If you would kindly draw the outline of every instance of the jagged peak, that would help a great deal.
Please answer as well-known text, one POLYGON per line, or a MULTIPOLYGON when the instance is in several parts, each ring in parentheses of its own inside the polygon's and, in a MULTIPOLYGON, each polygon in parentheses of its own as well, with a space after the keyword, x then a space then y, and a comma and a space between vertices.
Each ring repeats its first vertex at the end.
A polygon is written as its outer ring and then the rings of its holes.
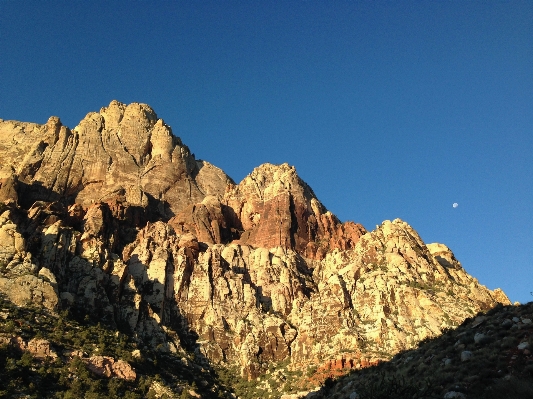
POLYGON ((149 125, 153 126, 158 119, 157 115, 153 109, 149 105, 141 103, 135 103, 135 102, 127 105, 124 110, 123 119, 125 121, 131 120, 132 121, 140 121, 149 125))
POLYGON ((46 123, 46 125, 55 126, 62 126, 62 123, 59 117, 55 116, 50 116, 46 123))
MULTIPOLYGON (((239 192, 252 194, 257 196, 263 201, 271 199, 283 192, 288 192, 303 196, 310 204, 313 199, 319 202, 311 187, 304 181, 298 175, 295 167, 286 163, 279 164, 263 163, 257 167, 239 183, 236 188, 239 192)), ((325 207, 320 203, 321 209, 325 212, 325 207)))
POLYGON ((407 234, 419 241, 422 241, 415 229, 410 225, 406 222, 401 219, 397 218, 392 221, 388 220, 384 220, 380 225, 378 225, 374 231, 382 233, 385 237, 392 235, 396 235, 400 234, 403 235, 407 234))
POLYGON ((78 131, 83 124, 97 122, 107 129, 119 130, 121 128, 125 128, 134 129, 137 133, 146 132, 157 124, 159 119, 155 111, 147 104, 134 102, 129 104, 122 103, 116 100, 112 100, 110 104, 106 107, 102 107, 99 112, 89 112, 74 129, 78 131))

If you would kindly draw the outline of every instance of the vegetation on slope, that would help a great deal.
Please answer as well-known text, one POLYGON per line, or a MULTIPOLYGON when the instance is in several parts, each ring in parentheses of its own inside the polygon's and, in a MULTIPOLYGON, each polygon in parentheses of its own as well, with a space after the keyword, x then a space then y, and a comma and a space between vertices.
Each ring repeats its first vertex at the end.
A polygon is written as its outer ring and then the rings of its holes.
POLYGON ((319 392, 309 395, 314 399, 324 398, 379 399, 391 398, 400 399, 445 398, 492 399, 519 398, 524 399, 533 398, 533 302, 519 306, 499 306, 486 313, 466 320, 456 330, 448 330, 440 337, 421 342, 417 349, 406 351, 393 357, 391 361, 382 363, 375 367, 354 371, 336 381, 328 380, 319 392))
MULTIPOLYGON (((42 308, 30 307, 18 307, 0 297, 0 363, 0 397, 55 398, 185 398, 189 397, 216 398, 230 397, 251 398, 268 397, 279 398, 283 393, 294 392, 306 376, 289 370, 289 363, 272 364, 268 374, 261 376, 261 380, 247 381, 237 376, 238 370, 220 368, 215 372, 192 352, 166 353, 149 349, 128 336, 87 319, 76 320, 66 312, 57 315, 42 308), (135 380, 100 377, 89 370, 84 360, 96 354, 126 361, 134 367, 137 376, 135 380), (6 341, 18 338, 26 342, 36 338, 46 339, 57 354, 57 358, 38 358, 6 341)), ((416 349, 397 354, 389 361, 367 369, 353 370, 350 374, 335 381, 328 379, 320 391, 309 393, 308 399, 335 398, 381 399, 393 397, 397 399, 448 398, 533 398, 533 303, 519 306, 500 306, 486 313, 467 320, 455 330, 448 330, 440 337, 422 342, 416 349)))
POLYGON ((200 363, 193 353, 165 353, 151 350, 147 347, 140 348, 141 356, 133 356, 134 351, 138 350, 140 345, 126 335, 93 322, 87 318, 76 321, 66 312, 56 315, 42 308, 32 307, 18 307, 0 296, 0 338, 3 343, 0 347, 0 397, 11 398, 19 397, 34 398, 84 398, 88 399, 107 398, 126 398, 131 399, 169 397, 185 398, 199 396, 206 398, 221 398, 229 396, 229 392, 217 384, 217 377, 214 371, 200 363), (89 370, 84 359, 95 355, 106 356, 127 361, 135 370, 137 376, 133 382, 125 379, 100 377, 89 370), (40 359, 8 342, 18 338, 27 341, 36 338, 46 339, 59 357, 40 359))

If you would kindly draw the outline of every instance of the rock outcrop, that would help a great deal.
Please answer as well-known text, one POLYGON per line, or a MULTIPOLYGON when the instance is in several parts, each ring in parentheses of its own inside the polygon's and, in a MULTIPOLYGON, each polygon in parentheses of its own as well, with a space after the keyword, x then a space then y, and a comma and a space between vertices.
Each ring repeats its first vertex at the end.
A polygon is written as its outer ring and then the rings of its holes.
POLYGON ((225 188, 232 181, 222 171, 205 162, 198 162, 179 138, 173 135, 169 126, 147 105, 135 103, 127 105, 114 101, 97 112, 91 112, 72 130, 62 125, 58 117, 53 117, 44 125, 6 121, 0 122, 0 157, 3 161, 0 179, 4 180, 1 193, 5 198, 14 183, 14 174, 18 180, 18 192, 21 205, 28 207, 38 200, 75 202, 85 206, 112 198, 118 198, 133 205, 146 206, 150 204, 160 215, 168 217, 190 205, 201 201, 206 194, 223 195, 225 188))
MULTIPOLYGON (((0 291, 17 304, 36 303, 52 309, 69 309, 74 314, 89 316, 136 337, 139 342, 162 351, 176 352, 180 347, 195 349, 212 362, 238 367, 243 375, 253 379, 267 370, 269 364, 290 359, 293 368, 316 366, 318 370, 360 368, 415 345, 422 339, 437 335, 481 310, 509 302, 502 290, 490 291, 466 273, 451 251, 442 244, 425 244, 413 228, 401 220, 387 221, 370 233, 354 222, 341 223, 318 199, 292 166, 263 164, 237 185, 217 167, 196 159, 147 104, 124 105, 115 101, 97 113, 89 113, 73 131, 62 125, 58 118, 52 118, 44 125, 7 121, 0 122, 0 157, 3 161, 0 177, 0 251, 0 291)), ((106 359, 97 359, 98 369, 120 377, 106 359)))
POLYGON ((375 368, 364 370, 357 370, 325 385, 320 389, 304 397, 308 399, 337 398, 396 397, 401 396, 418 399, 427 398, 484 398, 499 397, 525 398, 531 396, 531 365, 533 357, 529 349, 533 334, 533 302, 523 305, 497 306, 484 314, 464 320, 457 328, 448 330, 440 336, 420 343, 417 347, 397 354, 386 362, 382 362, 375 368))
POLYGON ((19 226, 12 220, 16 218, 12 203, 11 209, 5 206, 0 206, 0 294, 4 295, 13 303, 20 306, 34 305, 43 306, 52 310, 56 309, 58 301, 56 280, 52 275, 47 276, 47 269, 37 267, 31 253, 26 250, 27 244, 23 235, 19 230, 19 226))
POLYGON ((106 356, 93 356, 83 361, 87 364, 87 368, 92 372, 101 377, 105 377, 109 378, 114 377, 126 380, 134 381, 136 378, 136 373, 128 362, 119 359, 116 361, 112 357, 106 356))
POLYGON ((59 358, 56 352, 47 339, 34 338, 26 342, 22 337, 13 335, 5 334, 0 334, 0 345, 8 345, 16 348, 21 351, 27 351, 34 357, 41 360, 49 359, 53 360, 59 358))

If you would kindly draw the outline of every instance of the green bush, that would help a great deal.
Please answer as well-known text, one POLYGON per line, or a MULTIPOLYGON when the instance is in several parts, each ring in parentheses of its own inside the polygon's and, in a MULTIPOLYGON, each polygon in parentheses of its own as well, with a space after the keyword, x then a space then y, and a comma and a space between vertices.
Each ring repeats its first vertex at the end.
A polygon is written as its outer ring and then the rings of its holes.
MULTIPOLYGON (((81 317, 81 322, 75 320, 66 312, 56 315, 49 313, 46 309, 16 306, 0 295, 0 308, 8 311, 8 319, 0 323, 0 332, 23 337, 27 341, 36 337, 46 339, 59 354, 65 351, 85 351, 89 356, 95 354, 108 356, 129 361, 136 370, 138 377, 136 381, 127 381, 114 378, 101 378, 91 373, 82 360, 76 357, 66 364, 59 358, 55 360, 41 360, 34 358, 27 352, 23 352, 12 346, 0 346, 0 397, 22 397, 27 396, 33 398, 79 399, 118 398, 139 399, 147 397, 152 380, 173 381, 178 386, 194 386, 196 381, 208 381, 207 386, 196 387, 197 392, 206 397, 222 397, 223 386, 214 392, 210 390, 215 385, 216 377, 212 371, 206 370, 199 373, 182 364, 183 353, 178 356, 147 351, 141 360, 131 358, 131 352, 137 348, 136 343, 128 336, 103 325, 81 317), (150 358, 154 361, 145 360, 150 358)), ((190 358, 195 358, 191 353, 190 358)))

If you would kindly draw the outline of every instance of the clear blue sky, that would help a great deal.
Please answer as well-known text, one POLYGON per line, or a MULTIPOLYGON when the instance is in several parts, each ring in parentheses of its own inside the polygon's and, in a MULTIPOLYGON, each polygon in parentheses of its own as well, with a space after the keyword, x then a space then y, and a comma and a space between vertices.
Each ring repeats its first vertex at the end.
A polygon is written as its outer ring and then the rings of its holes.
POLYGON ((263 162, 290 163, 313 188, 321 201, 342 220, 354 220, 372 229, 386 219, 402 218, 412 225, 426 242, 445 242, 469 272, 490 288, 502 287, 513 301, 532 301, 533 281, 533 1, 206 1, 166 2, 136 1, 110 2, 0 1, 0 118, 44 123, 50 115, 58 115, 67 126, 74 127, 85 114, 108 104, 112 100, 149 103, 199 158, 214 163, 238 181, 263 162))

